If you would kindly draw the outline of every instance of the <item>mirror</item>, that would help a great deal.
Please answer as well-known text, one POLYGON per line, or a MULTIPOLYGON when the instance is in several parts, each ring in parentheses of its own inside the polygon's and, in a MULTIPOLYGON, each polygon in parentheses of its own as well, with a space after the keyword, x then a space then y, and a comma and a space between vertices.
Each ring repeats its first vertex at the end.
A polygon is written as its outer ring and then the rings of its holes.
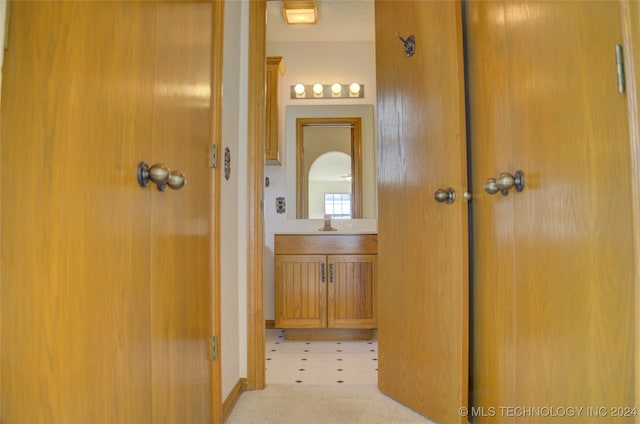
MULTIPOLYGON (((287 219, 314 219, 318 213, 309 213, 312 202, 308 201, 309 183, 307 170, 323 155, 330 152, 342 152, 350 156, 352 180, 351 184, 353 196, 351 201, 353 218, 376 219, 377 209, 375 156, 374 107, 368 104, 340 105, 331 105, 287 106, 285 114, 285 157, 295 158, 295 162, 289 161, 290 166, 286 166, 287 198, 296 199, 296 208, 287 208, 287 219), (347 142, 340 148, 325 141, 335 136, 329 134, 333 131, 347 133, 347 142), (315 149, 304 146, 305 140, 318 145, 315 149), (317 131, 321 134, 312 134, 317 131)), ((344 193, 341 188, 335 193, 344 193)), ((325 195, 322 191, 321 198, 325 195)))
POLYGON ((350 118, 297 118, 296 123, 296 188, 297 210, 296 217, 300 219, 321 219, 328 214, 334 219, 356 219, 362 217, 362 193, 361 174, 362 170, 361 149, 362 119, 358 117, 350 118))

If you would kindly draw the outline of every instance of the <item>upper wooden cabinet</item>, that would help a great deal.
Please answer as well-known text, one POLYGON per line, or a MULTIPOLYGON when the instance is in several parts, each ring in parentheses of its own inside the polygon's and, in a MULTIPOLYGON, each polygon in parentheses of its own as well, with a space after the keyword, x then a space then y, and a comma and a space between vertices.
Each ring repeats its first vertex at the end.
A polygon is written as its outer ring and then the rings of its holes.
POLYGON ((281 165, 281 154, 282 148, 280 140, 279 121, 280 123, 279 112, 279 85, 281 76, 287 71, 282 56, 275 56, 273 57, 267 57, 266 76, 267 87, 266 92, 266 125, 265 152, 267 165, 281 165))

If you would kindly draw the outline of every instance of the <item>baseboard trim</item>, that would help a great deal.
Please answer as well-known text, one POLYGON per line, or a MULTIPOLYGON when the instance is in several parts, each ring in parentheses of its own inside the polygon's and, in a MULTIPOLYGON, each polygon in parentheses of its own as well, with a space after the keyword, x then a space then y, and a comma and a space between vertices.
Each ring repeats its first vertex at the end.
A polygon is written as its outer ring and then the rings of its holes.
POLYGON ((275 327, 275 320, 266 320, 265 323, 265 328, 268 329, 274 329, 275 327))
POLYGON ((247 390, 247 378, 240 378, 235 385, 223 403, 222 407, 223 411, 223 422, 225 422, 231 413, 240 397, 243 392, 247 390))

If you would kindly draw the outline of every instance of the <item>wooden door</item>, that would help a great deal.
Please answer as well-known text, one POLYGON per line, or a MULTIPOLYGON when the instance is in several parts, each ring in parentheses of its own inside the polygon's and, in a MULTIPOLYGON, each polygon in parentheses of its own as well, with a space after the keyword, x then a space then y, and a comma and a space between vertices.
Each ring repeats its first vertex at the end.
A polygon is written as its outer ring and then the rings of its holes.
POLYGON ((149 211, 151 199, 135 182, 135 164, 151 153, 153 82, 153 48, 155 37, 155 15, 140 3, 127 6, 127 14, 120 4, 77 2, 12 2, 11 23, 2 83, 2 421, 30 423, 59 422, 149 422, 151 385, 150 362, 149 211))
POLYGON ((187 184, 178 191, 168 189, 162 194, 153 188, 151 210, 151 325, 153 396, 152 422, 199 423, 207 422, 211 416, 211 402, 208 352, 208 339, 211 334, 211 295, 209 262, 213 259, 210 250, 210 211, 211 205, 210 170, 207 166, 207 153, 211 138, 211 70, 212 2, 167 2, 158 4, 157 11, 154 99, 153 142, 150 163, 162 162, 170 168, 182 171, 187 176, 187 184))
MULTIPOLYGON (((472 314, 471 324, 470 405, 480 408, 473 414, 476 421, 487 419, 496 421, 490 408, 516 405, 515 342, 515 306, 513 228, 513 202, 516 196, 488 195, 483 189, 486 179, 506 171, 513 172, 511 127, 510 81, 518 76, 510 76, 504 64, 507 53, 506 27, 504 19, 495 20, 495 16, 504 17, 504 1, 474 1, 465 3, 465 37, 468 87, 470 156, 473 193, 472 208, 473 223, 471 308, 472 314)), ((514 422, 514 417, 500 416, 499 422, 514 422)))
POLYGON ((468 365, 468 262, 467 205, 461 198, 466 186, 466 161, 461 24, 461 6, 459 2, 399 1, 376 1, 376 59, 378 112, 378 193, 379 197, 378 238, 379 308, 378 313, 379 363, 379 387, 385 393, 438 422, 462 422, 467 419, 459 415, 459 408, 467 405, 468 365), (455 189, 457 197, 453 203, 437 203, 433 197, 437 189, 455 189), (415 37, 415 53, 408 57, 399 37, 406 40, 410 35, 415 37))
POLYGON ((376 307, 377 255, 329 255, 328 259, 329 275, 327 310, 327 327, 332 328, 357 328, 370 329, 376 327, 376 307))
MULTIPOLYGON (((617 93, 615 45, 622 43, 618 2, 521 2, 469 2, 466 19, 469 29, 469 75, 474 202, 474 319, 484 322, 475 325, 473 402, 475 406, 517 405, 560 407, 571 405, 586 408, 574 422, 603 422, 589 407, 607 405, 633 408, 635 399, 636 317, 633 240, 630 228, 633 205, 627 188, 631 179, 631 159, 626 94, 617 93), (498 172, 514 172, 517 168, 525 172, 525 187, 522 192, 490 196, 481 192, 484 180, 498 172), (494 54, 474 57, 474 39, 480 34, 494 32, 494 54), (506 366, 494 376, 482 375, 493 372, 504 357, 506 366), (475 155, 486 158, 495 154, 495 160, 482 163, 475 155), (489 251, 482 246, 494 246, 499 250, 489 251)), ((529 419, 546 423, 546 417, 529 419)))
POLYGON ((211 196, 201 169, 194 166, 208 140, 209 126, 210 7, 206 5, 181 5, 179 9, 150 2, 14 2, 11 6, 11 24, 3 74, 1 154, 2 189, 1 348, 1 421, 21 423, 209 422, 211 414, 209 368, 206 359, 206 329, 212 312, 208 300, 208 209, 200 204, 211 196), (153 186, 142 190, 136 180, 136 166, 140 160, 163 161, 187 174, 190 183, 180 192, 159 193, 153 186))
POLYGON ((275 255, 275 324, 279 328, 322 328, 327 326, 327 271, 325 255, 275 255))

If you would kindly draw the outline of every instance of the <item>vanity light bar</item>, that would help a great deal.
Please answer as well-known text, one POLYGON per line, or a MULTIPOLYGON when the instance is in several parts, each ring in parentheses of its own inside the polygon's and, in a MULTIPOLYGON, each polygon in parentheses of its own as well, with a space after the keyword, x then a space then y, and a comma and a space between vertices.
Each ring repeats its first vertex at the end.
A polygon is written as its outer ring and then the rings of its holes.
POLYGON ((358 83, 344 84, 337 83, 331 84, 322 84, 318 83, 312 84, 305 84, 300 83, 291 86, 291 99, 325 99, 348 98, 364 98, 364 85, 358 83))

